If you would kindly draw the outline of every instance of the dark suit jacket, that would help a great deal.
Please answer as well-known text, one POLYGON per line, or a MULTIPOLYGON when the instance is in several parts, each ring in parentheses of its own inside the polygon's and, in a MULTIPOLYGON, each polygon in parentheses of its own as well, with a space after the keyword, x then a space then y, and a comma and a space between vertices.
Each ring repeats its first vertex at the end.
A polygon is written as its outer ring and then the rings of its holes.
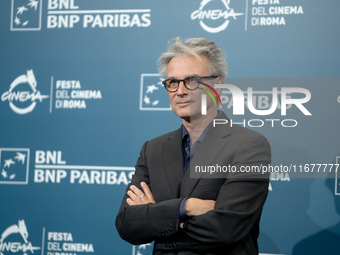
MULTIPOLYGON (((218 174, 200 173, 198 178, 190 178, 190 171, 195 171, 195 166, 235 166, 238 171, 244 166, 258 166, 270 164, 271 157, 270 146, 268 142, 261 134, 236 125, 225 124, 210 128, 203 140, 190 164, 190 169, 183 175, 183 159, 181 143, 181 129, 161 136, 145 143, 142 148, 136 167, 136 171, 130 184, 135 185, 141 189, 139 182, 143 181, 148 184, 155 198, 156 204, 130 206, 126 203, 127 195, 124 196, 119 212, 116 218, 116 227, 121 237, 132 244, 141 244, 155 241, 154 248, 154 254, 233 254, 258 255, 257 239, 259 232, 259 223, 263 205, 267 197, 269 174, 237 172, 218 174), (210 211, 205 214, 189 218, 184 225, 179 223, 179 205, 182 199, 188 196, 196 198, 216 200, 215 209, 210 211)), ((228 119, 223 112, 220 118, 228 119)))

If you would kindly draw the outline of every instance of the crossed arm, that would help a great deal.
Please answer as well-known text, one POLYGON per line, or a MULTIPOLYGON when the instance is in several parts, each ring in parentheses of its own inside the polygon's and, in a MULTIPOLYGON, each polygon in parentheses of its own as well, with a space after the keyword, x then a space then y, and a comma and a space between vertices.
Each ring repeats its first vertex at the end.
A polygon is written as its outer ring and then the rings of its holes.
MULTIPOLYGON (((144 144, 137 166, 136 172, 127 191, 116 219, 116 228, 123 239, 133 244, 140 244, 158 240, 164 240, 176 233, 182 238, 178 248, 185 249, 208 249, 236 242, 246 237, 258 220, 268 191, 268 178, 251 179, 245 178, 236 174, 227 178, 220 188, 216 200, 208 200, 198 199, 200 193, 205 194, 210 186, 202 185, 195 188, 195 195, 191 198, 186 199, 184 206, 186 214, 191 217, 187 220, 184 228, 180 229, 179 206, 183 198, 167 198, 165 194, 160 201, 153 199, 159 195, 153 194, 149 188, 150 180, 149 167, 146 160, 146 144, 144 144)), ((237 169, 244 165, 262 165, 270 163, 270 146, 265 139, 250 139, 235 155, 233 162, 237 169)))
MULTIPOLYGON (((126 194, 130 197, 126 199, 126 201, 129 206, 139 205, 151 203, 156 203, 154 199, 153 195, 150 189, 146 183, 145 182, 141 182, 140 184, 143 190, 144 191, 142 191, 135 186, 133 185, 130 186, 130 190, 126 194)), ((209 211, 214 209, 214 208, 216 201, 212 200, 205 200, 194 198, 187 198, 184 205, 185 213, 189 216, 197 216, 203 214, 204 214, 209 211)))

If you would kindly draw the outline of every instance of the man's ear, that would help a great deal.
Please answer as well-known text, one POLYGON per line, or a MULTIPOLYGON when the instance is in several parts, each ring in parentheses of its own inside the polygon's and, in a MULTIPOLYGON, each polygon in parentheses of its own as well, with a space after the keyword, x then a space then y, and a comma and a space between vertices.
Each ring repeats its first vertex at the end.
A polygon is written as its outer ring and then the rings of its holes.
MULTIPOLYGON (((217 77, 215 80, 215 84, 222 84, 222 78, 221 77, 217 77)), ((221 95, 222 89, 223 88, 219 88, 215 89, 218 94, 221 95)))

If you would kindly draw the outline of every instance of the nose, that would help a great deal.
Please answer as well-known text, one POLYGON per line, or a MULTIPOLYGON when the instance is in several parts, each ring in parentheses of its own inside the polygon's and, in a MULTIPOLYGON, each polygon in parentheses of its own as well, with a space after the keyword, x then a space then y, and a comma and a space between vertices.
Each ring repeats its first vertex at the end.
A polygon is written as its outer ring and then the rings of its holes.
POLYGON ((183 95, 188 94, 189 90, 185 87, 184 82, 185 81, 180 81, 179 84, 178 90, 176 91, 177 95, 181 95, 179 96, 183 95))

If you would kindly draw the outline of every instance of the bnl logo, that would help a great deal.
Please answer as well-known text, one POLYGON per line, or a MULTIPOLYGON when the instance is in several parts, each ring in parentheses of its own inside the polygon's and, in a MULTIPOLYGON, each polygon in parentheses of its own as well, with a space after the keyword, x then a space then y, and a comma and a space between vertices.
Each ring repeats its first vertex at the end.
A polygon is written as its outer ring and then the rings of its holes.
MULTIPOLYGON (((286 115, 287 105, 294 105, 305 115, 313 115, 302 105, 307 102, 311 99, 311 95, 310 91, 304 88, 292 87, 281 87, 281 115, 286 115), (289 98, 288 95, 292 93, 298 93, 306 95, 304 98, 289 98)), ((233 98, 233 115, 244 115, 245 101, 245 97, 242 90, 235 85, 219 84, 215 84, 215 88, 226 88, 230 90, 232 94, 233 98)), ((247 94, 247 104, 248 108, 253 114, 263 116, 272 114, 278 107, 278 89, 274 86, 272 90, 272 94, 273 100, 270 108, 265 110, 259 110, 254 107, 252 99, 253 97, 253 91, 251 87, 248 87, 247 94)), ((201 101, 202 99, 201 110, 201 114, 206 116, 207 102, 207 95, 202 93, 201 101)), ((215 90, 211 88, 218 98, 221 103, 221 99, 215 90)), ((216 102, 212 94, 210 92, 209 94, 213 99, 216 102)))
POLYGON ((42 8, 42 0, 12 0, 11 11, 11 26, 10 31, 36 31, 41 30, 42 8))
POLYGON ((140 102, 139 109, 141 110, 162 111, 167 110, 171 110, 169 99, 167 93, 164 93, 164 88, 162 82, 162 77, 158 74, 141 74, 140 95, 140 102))
POLYGON ((29 160, 29 149, 0 148, 0 184, 28 184, 29 160))
POLYGON ((137 245, 133 245, 132 248, 132 255, 140 255, 151 254, 153 249, 153 243, 146 243, 148 244, 137 245))

